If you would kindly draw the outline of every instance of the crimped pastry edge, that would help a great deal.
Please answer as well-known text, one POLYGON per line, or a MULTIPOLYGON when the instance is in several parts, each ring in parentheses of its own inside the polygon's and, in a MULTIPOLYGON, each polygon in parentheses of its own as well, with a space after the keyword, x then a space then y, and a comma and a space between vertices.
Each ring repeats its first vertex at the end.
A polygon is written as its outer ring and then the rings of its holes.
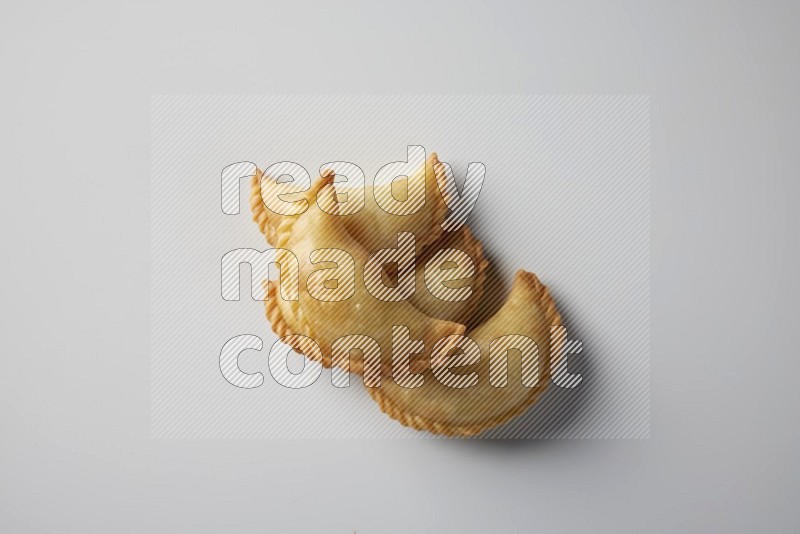
MULTIPOLYGON (((456 437, 467 437, 476 435, 507 422, 521 415, 537 402, 543 393, 547 389, 550 378, 550 366, 548 361, 544 375, 540 379, 540 383, 535 388, 531 388, 531 393, 523 403, 505 413, 486 421, 467 425, 456 425, 434 420, 421 415, 406 412, 386 395, 382 393, 380 387, 366 388, 372 398, 378 405, 382 412, 403 425, 416 430, 429 432, 433 434, 456 437)), ((517 275, 521 277, 538 296, 543 307, 546 320, 552 326, 562 325, 561 317, 547 288, 534 274, 526 271, 520 270, 517 275)), ((559 340, 554 349, 559 352, 564 340, 559 340)))

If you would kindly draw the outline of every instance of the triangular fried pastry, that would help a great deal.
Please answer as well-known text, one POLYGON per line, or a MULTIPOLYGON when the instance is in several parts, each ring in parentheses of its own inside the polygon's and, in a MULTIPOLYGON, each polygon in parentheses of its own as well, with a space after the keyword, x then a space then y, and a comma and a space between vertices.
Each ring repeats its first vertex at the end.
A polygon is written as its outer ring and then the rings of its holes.
MULTIPOLYGON (((343 221, 345 227, 357 241, 369 251, 373 251, 395 245, 398 232, 412 232, 419 247, 435 241, 443 232, 441 224, 448 210, 445 197, 444 175, 436 153, 432 153, 418 170, 406 179, 399 179, 394 182, 402 189, 405 183, 410 191, 425 190, 425 204, 416 212, 403 215, 388 213, 377 203, 376 198, 394 198, 392 183, 366 184, 362 192, 346 186, 335 186, 337 195, 356 196, 364 195, 364 206, 359 212, 339 216, 343 221)), ((262 194, 272 194, 269 188, 274 186, 274 180, 268 179, 262 180, 263 172, 258 170, 251 183, 250 204, 254 219, 269 243, 275 245, 276 231, 282 220, 287 216, 278 214, 268 209, 264 203, 262 194)), ((292 199, 302 198, 300 194, 295 194, 292 199)), ((327 215, 332 218, 336 215, 327 215)))
POLYGON ((520 270, 516 275, 510 295, 497 313, 482 324, 466 334, 480 349, 480 362, 458 368, 452 372, 460 375, 455 382, 440 381, 430 370, 425 372, 423 385, 417 388, 405 388, 385 379, 379 387, 366 388, 383 412, 406 426, 438 434, 467 436, 474 435, 501 424, 522 413, 539 398, 548 385, 551 371, 550 350, 559 351, 558 347, 551 347, 550 336, 551 326, 561 325, 560 316, 548 291, 534 274, 520 270), (530 345, 518 345, 523 336, 534 340, 538 352, 533 359, 530 345), (470 387, 463 387, 467 378, 472 372, 477 372, 477 382, 470 387), (499 367, 490 366, 490 355, 493 341, 499 367), (500 376, 507 376, 504 388, 492 384, 502 384, 500 376), (515 347, 523 346, 526 350, 516 350, 515 347), (505 336, 515 336, 514 342, 505 336))
MULTIPOLYGON (((332 202, 334 175, 330 173, 318 178, 306 195, 309 205, 308 210, 299 215, 282 217, 274 232, 276 260, 279 264, 292 262, 291 252, 299 263, 300 290, 298 300, 286 300, 279 296, 280 291, 274 281, 268 284, 268 299, 266 303, 266 313, 277 336, 298 335, 313 339, 322 351, 309 350, 310 341, 300 338, 286 341, 307 356, 319 360, 326 366, 335 365, 345 367, 335 356, 334 342, 345 336, 365 336, 375 341, 380 350, 381 366, 380 373, 384 376, 391 374, 392 343, 392 325, 407 327, 411 340, 422 340, 427 351, 417 356, 417 370, 428 360, 427 353, 440 338, 465 332, 465 327, 460 324, 428 317, 406 301, 384 301, 370 294, 364 282, 364 267, 369 255, 368 250, 355 240, 345 228, 341 217, 331 216, 320 208, 316 201, 319 195, 319 203, 329 209, 332 202), (325 270, 332 274, 345 274, 347 264, 353 270, 346 276, 326 276, 325 270), (335 277, 339 283, 331 283, 335 277)), ((359 374, 364 372, 363 353, 358 350, 350 350, 349 370, 359 374)))

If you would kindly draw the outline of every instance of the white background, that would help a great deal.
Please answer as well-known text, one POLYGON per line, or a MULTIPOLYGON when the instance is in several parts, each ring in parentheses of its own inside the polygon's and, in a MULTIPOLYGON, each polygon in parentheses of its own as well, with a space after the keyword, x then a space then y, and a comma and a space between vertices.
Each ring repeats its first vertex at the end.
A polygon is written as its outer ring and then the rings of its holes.
POLYGON ((446 532, 564 531, 575 532, 797 531, 798 458, 796 312, 798 158, 797 5, 789 2, 553 2, 525 6, 484 2, 436 3, 225 4, 169 3, 123 8, 110 3, 15 3, 4 7, 1 21, 3 161, 6 165, 2 215, 4 236, 2 341, 6 365, 0 379, 0 529, 5 531, 446 532), (148 308, 149 105, 152 93, 631 93, 652 95, 652 433, 645 441, 446 442, 442 441, 154 441, 150 439, 148 308))

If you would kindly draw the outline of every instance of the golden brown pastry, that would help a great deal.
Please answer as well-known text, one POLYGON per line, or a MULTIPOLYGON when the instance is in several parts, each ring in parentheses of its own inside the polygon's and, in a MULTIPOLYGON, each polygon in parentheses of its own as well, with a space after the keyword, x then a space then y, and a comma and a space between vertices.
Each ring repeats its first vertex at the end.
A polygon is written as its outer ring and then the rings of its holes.
MULTIPOLYGON (((447 211, 444 195, 439 191, 443 189, 444 174, 435 152, 426 159, 424 171, 420 169, 407 180, 408 187, 425 188, 426 204, 420 212, 405 217, 384 212, 375 199, 375 195, 388 195, 391 191, 391 184, 367 185, 364 193, 349 187, 335 185, 337 197, 344 194, 346 198, 363 194, 363 209, 357 213, 341 216, 345 227, 358 242, 371 252, 381 248, 395 246, 398 232, 410 232, 414 234, 418 253, 415 264, 416 290, 409 302, 422 312, 432 317, 462 323, 467 323, 481 298, 487 264, 480 244, 466 226, 452 232, 442 232, 441 223, 447 211), (460 266, 473 265, 469 272, 462 272, 460 281, 449 282, 458 272, 450 272, 444 285, 463 289, 471 294, 467 296, 450 294, 433 296, 425 283, 425 265, 444 249, 462 250, 470 259, 445 257, 444 260, 455 259, 460 266)), ((258 170, 252 181, 250 201, 254 219, 269 243, 275 246, 277 227, 284 216, 272 212, 264 206, 262 194, 274 194, 269 181, 261 182, 262 171, 258 170)), ((397 280, 396 266, 390 265, 382 280, 390 285, 397 280)), ((290 196, 291 201, 304 198, 301 193, 290 196)), ((336 209, 323 205, 323 211, 330 214, 336 209)), ((428 272, 435 281, 435 270, 432 264, 428 272)), ((402 190, 407 181, 399 178, 398 184, 402 190)))
POLYGON ((505 422, 523 412, 537 400, 548 385, 551 365, 550 328, 561 323, 560 316, 548 291, 534 274, 520 270, 517 274, 510 294, 505 303, 494 316, 466 334, 480 348, 480 362, 457 369, 458 377, 443 376, 444 385, 430 370, 424 372, 424 384, 417 388, 405 388, 385 379, 379 387, 367 389, 384 412, 404 425, 420 430, 449 435, 474 435, 505 422), (497 355, 507 354, 507 381, 505 387, 495 387, 492 383, 501 384, 502 366, 490 368, 490 355, 493 346, 497 355), (538 354, 534 360, 532 346, 525 343, 525 337, 535 341, 538 354), (516 345, 524 350, 502 350, 516 345), (530 371, 538 369, 538 376, 530 371), (523 385, 524 380, 533 387, 523 385))
MULTIPOLYGON (((477 305, 481 301, 488 262, 484 257, 482 246, 466 225, 453 232, 447 232, 434 242, 422 248, 415 262, 416 291, 409 300, 411 304, 430 317, 468 324, 477 305), (444 278, 444 284, 438 275, 440 273, 444 278), (446 268, 452 264, 451 270, 446 268)), ((397 264, 390 264, 385 270, 383 277, 384 283, 389 285, 397 282, 397 264)))
MULTIPOLYGON (((406 179, 400 178, 393 183, 366 184, 363 191, 356 191, 346 186, 336 188, 337 197, 331 197, 333 206, 325 209, 329 214, 335 211, 338 195, 364 195, 363 209, 353 214, 339 215, 345 227, 357 241, 370 252, 396 245, 397 235, 402 232, 412 232, 419 247, 435 241, 443 232, 441 224, 447 212, 447 206, 443 195, 444 185, 440 189, 439 185, 444 179, 436 153, 432 153, 417 171, 406 179), (405 186, 410 190, 418 191, 424 189, 424 205, 416 212, 403 215, 390 214, 380 206, 376 198, 397 198, 404 201, 405 186)), ((263 172, 258 170, 251 183, 250 204, 254 219, 270 244, 275 245, 277 227, 285 216, 276 213, 266 208, 264 201, 276 192, 274 180, 267 178, 262 181, 263 172)), ((304 193, 294 193, 282 198, 291 201, 306 198, 304 193)), ((338 215, 328 215, 332 219, 338 215)))
POLYGON ((509 297, 495 315, 483 320, 493 310, 478 307, 483 295, 488 264, 480 243, 466 226, 449 233, 441 229, 448 208, 439 186, 444 179, 436 154, 431 154, 423 166, 406 180, 366 187, 361 201, 345 203, 363 193, 352 187, 334 185, 334 172, 325 172, 304 192, 286 193, 287 187, 257 173, 252 182, 251 203, 254 219, 269 243, 276 247, 276 261, 281 267, 281 285, 267 281, 266 314, 276 334, 296 350, 328 367, 335 366, 363 375, 369 393, 385 413, 408 427, 446 435, 469 436, 488 430, 520 414, 538 400, 550 381, 552 354, 559 354, 561 339, 551 344, 551 328, 562 323, 550 294, 534 274, 518 270, 509 297), (283 216, 265 207, 262 194, 299 206, 304 208, 283 216), (285 300, 285 274, 297 274, 299 289, 297 300, 285 300), (403 204, 405 188, 413 194, 425 189, 425 204, 417 212, 412 204, 403 204), (418 355, 399 373, 396 366, 397 347, 418 355), (408 215, 386 213, 387 201, 408 209, 408 215), (410 261, 384 262, 393 249, 410 261), (353 205, 360 211, 340 216, 339 207, 354 212, 353 205), (465 324, 481 323, 465 333, 465 324), (370 261, 377 253, 381 261, 370 261))
MULTIPOLYGON (((406 301, 388 301, 377 298, 368 291, 363 272, 370 252, 351 236, 344 226, 342 217, 331 216, 320 208, 319 204, 331 208, 333 191, 333 173, 319 178, 304 195, 309 205, 308 210, 299 215, 281 217, 280 222, 272 229, 276 251, 276 261, 280 264, 294 261, 292 255, 298 259, 300 284, 299 299, 295 301, 280 299, 275 282, 268 283, 267 315, 277 336, 301 335, 287 341, 296 349, 328 366, 334 364, 334 342, 345 336, 362 336, 375 341, 380 350, 383 376, 391 375, 391 366, 393 325, 406 326, 411 339, 424 341, 427 351, 417 357, 418 365, 424 366, 430 349, 440 338, 465 332, 465 327, 457 323, 428 317, 406 301), (309 349, 310 339, 320 346, 321 352, 309 349)), ((353 350, 349 370, 360 374, 364 372, 363 352, 353 350)))

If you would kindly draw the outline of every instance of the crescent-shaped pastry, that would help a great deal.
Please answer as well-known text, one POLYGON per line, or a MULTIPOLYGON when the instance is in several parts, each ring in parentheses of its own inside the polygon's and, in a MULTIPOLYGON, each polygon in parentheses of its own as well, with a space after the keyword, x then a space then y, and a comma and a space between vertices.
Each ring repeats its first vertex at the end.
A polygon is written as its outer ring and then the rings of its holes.
POLYGON ((534 274, 520 270, 517 274, 510 294, 505 303, 495 315, 466 334, 480 349, 480 361, 468 366, 459 367, 455 381, 446 382, 433 375, 434 371, 429 370, 424 373, 424 384, 417 388, 404 388, 387 379, 378 387, 367 388, 373 398, 384 412, 405 426, 438 434, 467 436, 474 435, 501 424, 522 413, 536 401, 548 385, 551 367, 551 326, 561 325, 560 316, 548 291, 534 274), (469 388, 463 385, 474 372, 478 379, 469 388), (525 337, 534 340, 538 355, 525 343, 525 337), (490 366, 490 354, 498 357, 498 367, 490 366), (497 387, 505 370, 507 378, 505 387, 497 387), (530 373, 532 369, 538 369, 536 376, 530 373))
MULTIPOLYGON (((423 166, 405 180, 400 179, 396 182, 402 187, 405 182, 409 191, 425 189, 425 203, 420 210, 408 215, 397 215, 388 213, 378 205, 376 199, 393 197, 392 183, 366 184, 364 209, 351 215, 344 216, 345 226, 356 239, 369 250, 374 250, 388 246, 394 242, 398 233, 403 232, 414 233, 418 246, 428 245, 444 233, 441 224, 448 210, 445 198, 444 174, 436 153, 431 153, 423 166)), ((337 188, 337 193, 351 194, 350 187, 337 188)))
MULTIPOLYGON (((482 246, 466 225, 458 230, 444 233, 440 238, 423 248, 415 261, 416 290, 409 302, 429 317, 468 324, 477 305, 481 301, 488 262, 484 256, 482 246), (445 268, 452 265, 450 271, 445 268), (442 282, 442 275, 446 276, 442 282)), ((384 282, 388 285, 397 282, 397 264, 389 264, 383 275, 384 282)))
MULTIPOLYGON (((424 190, 424 204, 419 210, 412 213, 400 215, 387 212, 378 203, 377 199, 385 199, 394 198, 392 183, 367 184, 362 188, 356 189, 345 186, 336 188, 337 197, 344 195, 348 198, 363 196, 363 207, 355 213, 339 216, 344 222, 345 227, 357 241, 370 252, 396 244, 397 234, 403 232, 411 232, 415 237, 418 246, 423 246, 435 241, 443 232, 441 224, 447 213, 447 208, 443 169, 436 153, 432 153, 418 170, 406 179, 399 179, 394 182, 402 189, 405 183, 410 191, 424 190)), ((278 214, 266 208, 262 194, 275 185, 273 180, 264 180, 262 184, 263 171, 258 169, 251 183, 250 204, 254 219, 270 244, 275 245, 277 227, 286 216, 278 214)), ((293 199, 301 198, 298 192, 293 199)))
POLYGON ((276 259, 283 277, 296 257, 299 267, 300 286, 297 300, 284 299, 278 294, 283 292, 283 278, 280 287, 269 281, 266 314, 277 336, 293 336, 286 340, 292 347, 326 366, 337 365, 359 374, 364 374, 366 350, 350 350, 379 347, 381 367, 376 371, 387 377, 392 373, 393 325, 405 327, 411 340, 423 340, 426 352, 417 356, 411 369, 424 369, 431 348, 440 338, 463 333, 466 328, 461 324, 429 317, 404 300, 388 301, 376 297, 367 287, 364 276, 365 266, 370 255, 369 251, 353 238, 344 226, 343 217, 331 216, 320 205, 329 210, 335 207, 333 173, 327 173, 316 181, 305 195, 309 208, 300 215, 282 217, 274 232, 276 259))

